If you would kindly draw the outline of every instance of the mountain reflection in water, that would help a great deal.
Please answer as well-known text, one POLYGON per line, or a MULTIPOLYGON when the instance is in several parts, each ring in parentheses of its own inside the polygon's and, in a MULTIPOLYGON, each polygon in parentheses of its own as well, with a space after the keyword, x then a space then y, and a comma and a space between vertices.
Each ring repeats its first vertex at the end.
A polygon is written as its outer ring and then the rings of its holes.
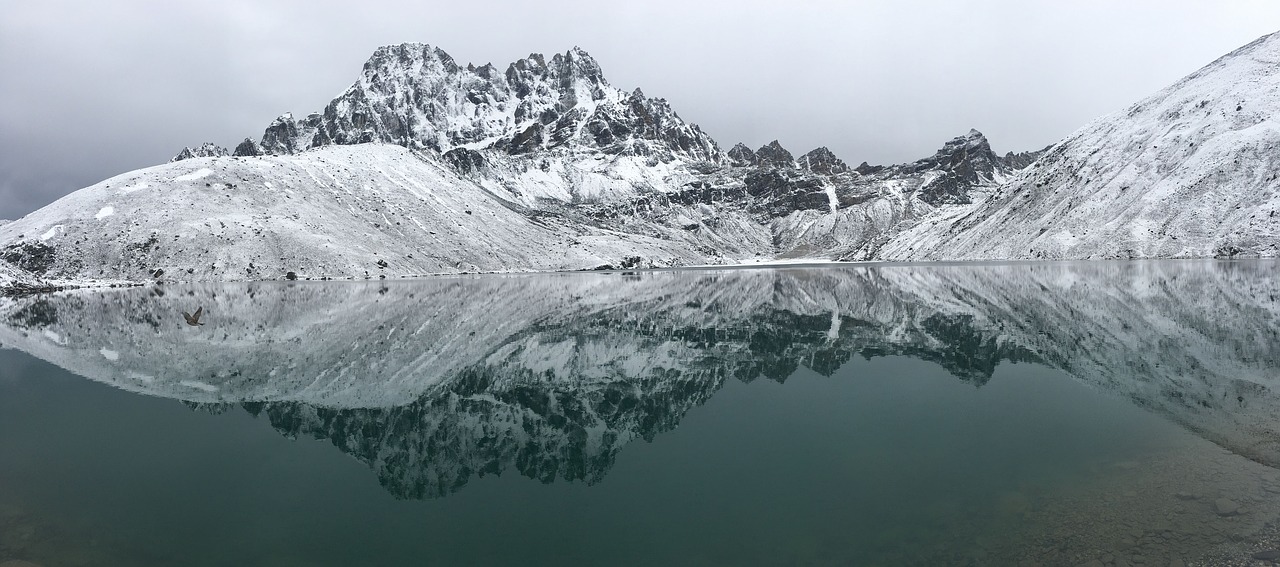
POLYGON ((1274 262, 1194 262, 882 266, 461 277, 374 283, 305 282, 159 286, 148 289, 88 291, 13 300, 0 306, 0 341, 83 376, 137 393, 178 399, 200 410, 222 412, 238 407, 267 419, 282 435, 322 438, 373 468, 384 488, 400 498, 434 498, 459 490, 475 477, 512 470, 539 480, 600 481, 627 443, 673 430, 690 409, 709 400, 728 380, 784 382, 801 367, 829 377, 853 357, 907 356, 940 364, 958 379, 980 389, 1002 362, 1043 364, 1155 412, 1238 454, 1271 466, 1280 465, 1280 427, 1271 419, 1280 409, 1280 302, 1274 262), (202 305, 204 326, 191 327, 176 313, 202 305))

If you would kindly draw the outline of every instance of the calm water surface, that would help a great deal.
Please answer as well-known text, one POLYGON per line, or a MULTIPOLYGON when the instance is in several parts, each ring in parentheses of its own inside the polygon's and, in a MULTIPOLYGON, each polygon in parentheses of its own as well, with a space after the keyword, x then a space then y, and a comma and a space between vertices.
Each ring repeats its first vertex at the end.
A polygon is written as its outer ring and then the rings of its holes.
POLYGON ((1247 564, 1252 554, 1275 546, 1280 503, 1280 291, 1275 262, 1119 262, 1115 263, 854 267, 453 278, 409 282, 189 285, 73 293, 0 302, 0 560, 23 559, 46 565, 908 565, 1247 564), (204 307, 204 326, 188 327, 179 312, 204 307))

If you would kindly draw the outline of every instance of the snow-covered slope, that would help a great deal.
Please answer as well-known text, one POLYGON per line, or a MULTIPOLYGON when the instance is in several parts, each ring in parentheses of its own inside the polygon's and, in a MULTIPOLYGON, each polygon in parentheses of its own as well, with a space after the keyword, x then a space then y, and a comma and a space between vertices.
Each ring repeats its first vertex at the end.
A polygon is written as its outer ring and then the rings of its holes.
POLYGON ((489 191, 433 158, 395 145, 367 144, 351 146, 332 146, 288 156, 192 158, 121 175, 72 194, 29 216, 0 227, 0 242, 14 242, 6 250, 29 271, 55 277, 191 280, 237 280, 282 279, 291 271, 299 278, 400 276, 468 271, 546 270, 590 268, 604 264, 623 265, 628 257, 643 257, 647 265, 707 263, 714 258, 680 242, 612 231, 563 215, 539 214, 489 191))
POLYGON ((1126 258, 1244 256, 1280 256, 1280 103, 1280 34, 1272 34, 1240 48, 1156 94, 1116 114, 1100 118, 1053 147, 1042 159, 973 210, 948 211, 894 238, 880 253, 886 259, 1126 258))
POLYGON ((599 479, 626 443, 672 429, 689 409, 709 399, 727 380, 786 379, 802 366, 830 376, 852 357, 904 355, 938 363, 960 379, 981 387, 1004 362, 1031 362, 1063 370, 1082 382, 1151 409, 1242 455, 1280 465, 1280 434, 1273 417, 1280 407, 1280 285, 1274 280, 1275 262, 1207 262, 897 266, 846 268, 445 277, 419 281, 198 284, 20 298, 0 308, 0 344, 33 354, 84 376, 139 393, 175 398, 215 410, 237 405, 266 414, 282 433, 325 438, 374 467, 386 486, 402 496, 438 495, 457 489, 473 474, 514 468, 537 478, 599 479), (203 306, 205 327, 188 327, 180 315, 203 306))

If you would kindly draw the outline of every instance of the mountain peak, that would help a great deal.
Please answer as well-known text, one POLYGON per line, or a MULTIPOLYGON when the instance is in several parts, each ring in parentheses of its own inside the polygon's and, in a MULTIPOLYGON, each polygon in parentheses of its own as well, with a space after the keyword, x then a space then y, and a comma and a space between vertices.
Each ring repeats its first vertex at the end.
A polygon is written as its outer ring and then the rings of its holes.
POLYGON ((413 42, 381 46, 377 48, 363 66, 366 73, 395 68, 403 69, 433 63, 449 69, 457 70, 457 65, 452 57, 443 50, 425 43, 413 42))
POLYGON ((763 146, 755 152, 760 164, 765 164, 772 165, 776 167, 794 167, 794 159, 791 153, 782 146, 777 139, 763 146))
POLYGON ((970 203, 969 189, 995 179, 996 172, 1005 168, 1004 162, 992 150, 986 137, 974 128, 964 135, 955 137, 947 142, 932 156, 918 161, 908 167, 915 171, 935 170, 945 173, 919 189, 918 195, 920 199, 933 205, 970 203))
POLYGON ((324 145, 381 142, 444 153, 464 146, 469 151, 491 149, 518 155, 556 149, 598 151, 615 154, 652 156, 663 162, 680 157, 697 161, 716 161, 724 159, 714 141, 694 125, 686 123, 661 99, 648 99, 638 88, 630 95, 607 84, 598 62, 579 46, 547 58, 537 52, 511 63, 500 74, 492 64, 459 66, 445 51, 424 43, 406 43, 381 47, 368 59, 358 80, 323 110, 299 121, 287 114, 274 121, 263 134, 260 148, 263 153, 288 154, 324 145))
POLYGON ((600 85, 607 84, 604 79, 598 63, 584 50, 578 47, 574 47, 563 54, 556 54, 547 67, 556 73, 561 86, 569 89, 575 79, 586 79, 590 85, 600 85))
POLYGON ((830 175, 849 172, 850 168, 845 163, 833 154, 827 147, 823 146, 815 149, 807 153, 797 160, 799 166, 803 169, 822 174, 830 175))
POLYGON ((727 152, 727 157, 731 160, 734 165, 741 166, 756 165, 759 163, 759 159, 755 152, 748 147, 744 143, 739 142, 727 152))

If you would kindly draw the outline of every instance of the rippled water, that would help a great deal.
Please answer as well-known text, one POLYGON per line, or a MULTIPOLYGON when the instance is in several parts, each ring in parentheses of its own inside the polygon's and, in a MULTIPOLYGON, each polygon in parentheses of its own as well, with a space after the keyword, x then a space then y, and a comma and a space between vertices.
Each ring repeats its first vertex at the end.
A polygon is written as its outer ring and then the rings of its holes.
POLYGON ((1244 564, 1273 545, 1280 503, 1280 287, 1274 262, 1109 262, 1105 263, 843 267, 475 277, 388 282, 191 285, 75 293, 0 301, 0 555, 53 565, 903 565, 1244 564), (203 326, 188 326, 180 313, 204 307, 203 326))

